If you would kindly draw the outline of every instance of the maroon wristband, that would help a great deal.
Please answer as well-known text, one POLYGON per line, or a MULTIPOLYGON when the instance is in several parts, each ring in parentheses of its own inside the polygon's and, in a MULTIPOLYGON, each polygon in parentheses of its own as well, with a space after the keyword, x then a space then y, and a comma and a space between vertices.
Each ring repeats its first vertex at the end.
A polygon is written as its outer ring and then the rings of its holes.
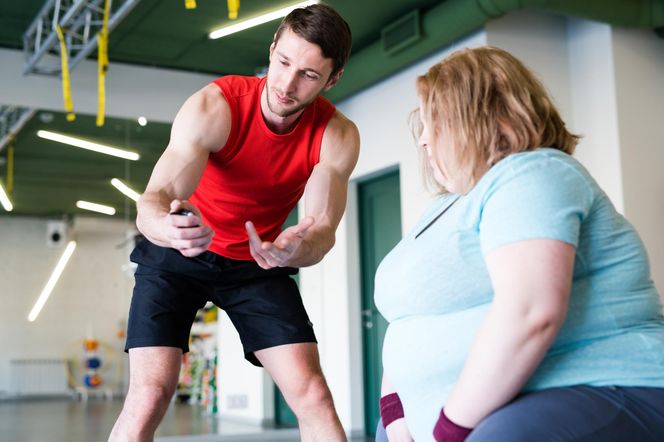
POLYGON ((440 442, 463 442, 470 433, 471 433, 472 429, 460 426, 450 420, 446 415, 443 408, 441 410, 439 418, 434 427, 433 433, 435 441, 440 442))
POLYGON ((403 406, 397 393, 391 393, 380 398, 380 414, 383 426, 385 428, 394 421, 404 417, 403 406))

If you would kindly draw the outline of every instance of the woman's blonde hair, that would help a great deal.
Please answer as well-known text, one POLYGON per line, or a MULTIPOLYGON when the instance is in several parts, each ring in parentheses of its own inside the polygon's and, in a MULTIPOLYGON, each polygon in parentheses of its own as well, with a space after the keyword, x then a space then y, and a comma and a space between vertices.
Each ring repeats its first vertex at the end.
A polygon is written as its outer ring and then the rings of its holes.
MULTIPOLYGON (((411 128, 417 139, 421 131, 420 116, 427 123, 434 160, 446 176, 454 176, 464 192, 470 190, 486 171, 509 154, 531 150, 541 147, 552 147, 572 155, 580 137, 569 132, 543 85, 527 67, 509 53, 496 47, 485 46, 455 52, 430 68, 427 73, 417 78, 416 84, 424 115, 416 111, 411 116, 411 128), (444 137, 450 149, 440 149, 440 140, 444 137)), ((425 161, 425 179, 431 183, 432 169, 425 161)), ((447 190, 438 184, 436 189, 444 194, 447 190)))

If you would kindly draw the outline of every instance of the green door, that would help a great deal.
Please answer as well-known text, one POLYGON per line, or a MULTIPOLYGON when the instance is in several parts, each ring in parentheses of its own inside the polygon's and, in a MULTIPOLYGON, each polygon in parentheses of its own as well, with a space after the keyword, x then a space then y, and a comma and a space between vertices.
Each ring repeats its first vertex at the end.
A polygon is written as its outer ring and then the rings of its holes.
POLYGON ((401 238, 401 217, 399 181, 399 172, 396 170, 360 183, 358 189, 362 303, 364 388, 365 426, 368 435, 374 435, 379 418, 379 408, 380 386, 382 375, 382 345, 387 326, 387 323, 376 309, 373 299, 375 272, 381 260, 397 243, 401 238))
MULTIPOLYGON (((274 402, 275 410, 275 424, 280 427, 297 427, 297 419, 294 413, 288 405, 285 399, 275 384, 275 404, 274 402)), ((284 230, 287 227, 295 225, 298 223, 298 208, 296 205, 289 215, 283 226, 284 230)), ((299 283, 298 273, 292 277, 299 283)))
POLYGON ((277 387, 275 385, 275 423, 277 427, 298 427, 297 419, 295 415, 286 402, 285 399, 277 387))

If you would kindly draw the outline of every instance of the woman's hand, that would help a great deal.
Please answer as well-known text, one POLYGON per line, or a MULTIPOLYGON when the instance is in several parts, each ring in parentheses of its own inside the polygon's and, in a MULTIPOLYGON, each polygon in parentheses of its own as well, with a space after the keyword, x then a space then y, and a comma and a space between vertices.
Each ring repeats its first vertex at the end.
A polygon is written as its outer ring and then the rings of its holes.
POLYGON ((439 418, 436 423, 433 430, 434 442, 464 442, 473 429, 464 427, 452 422, 446 415, 444 407, 440 413, 439 418))
POLYGON ((413 442, 413 439, 407 426, 405 418, 401 418, 396 420, 395 420, 386 427, 386 432, 389 442, 413 442))

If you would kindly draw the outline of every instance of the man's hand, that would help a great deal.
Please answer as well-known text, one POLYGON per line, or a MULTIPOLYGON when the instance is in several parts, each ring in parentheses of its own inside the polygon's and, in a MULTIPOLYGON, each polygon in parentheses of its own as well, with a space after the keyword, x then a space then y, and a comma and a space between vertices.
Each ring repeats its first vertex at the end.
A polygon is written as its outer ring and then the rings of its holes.
POLYGON ((170 205, 170 213, 165 217, 166 233, 170 247, 179 251, 183 256, 190 257, 196 256, 207 250, 211 243, 214 233, 212 229, 204 224, 199 210, 187 201, 173 200, 170 205), (182 213, 187 210, 189 213, 182 213))
POLYGON ((299 249, 303 242, 306 232, 314 223, 314 218, 309 216, 303 219, 296 225, 286 229, 272 242, 262 241, 251 221, 247 221, 245 226, 249 236, 249 243, 251 255, 260 267, 264 269, 291 266, 294 261, 299 255, 299 249))
POLYGON ((389 442, 413 442, 412 436, 407 426, 405 418, 399 418, 390 423, 386 428, 386 432, 389 442))

